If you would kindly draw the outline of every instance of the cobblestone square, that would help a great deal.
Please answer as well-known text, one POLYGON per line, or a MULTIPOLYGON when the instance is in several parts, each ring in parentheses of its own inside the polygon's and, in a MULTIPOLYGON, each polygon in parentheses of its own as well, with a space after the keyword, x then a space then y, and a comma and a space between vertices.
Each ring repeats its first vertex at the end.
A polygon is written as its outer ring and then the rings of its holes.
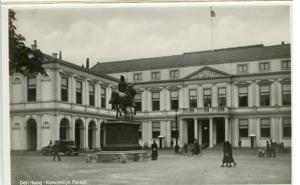
POLYGON ((85 163, 85 153, 77 157, 67 157, 63 156, 61 162, 52 162, 52 157, 48 156, 42 156, 38 154, 27 153, 23 155, 12 155, 12 185, 18 185, 22 181, 43 181, 45 185, 45 180, 54 181, 62 181, 64 180, 79 184, 102 185, 129 185, 133 184, 144 185, 156 184, 177 185, 187 184, 191 185, 206 184, 291 184, 291 158, 290 153, 279 153, 277 158, 257 158, 257 150, 245 149, 234 149, 234 157, 237 163, 237 167, 220 167, 222 158, 222 149, 203 150, 202 156, 192 156, 176 155, 170 150, 163 150, 159 151, 158 161, 137 162, 125 163, 85 163))

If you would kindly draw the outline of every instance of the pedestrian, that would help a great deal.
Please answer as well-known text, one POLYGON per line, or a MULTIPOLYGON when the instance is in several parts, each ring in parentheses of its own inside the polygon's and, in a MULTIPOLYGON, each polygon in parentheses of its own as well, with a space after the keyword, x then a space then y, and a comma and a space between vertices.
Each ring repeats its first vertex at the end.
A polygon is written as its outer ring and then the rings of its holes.
POLYGON ((158 154, 158 147, 155 141, 156 140, 153 140, 153 145, 152 143, 151 147, 152 152, 151 157, 152 160, 157 160, 158 154))
POLYGON ((171 143, 171 148, 173 148, 174 142, 172 139, 171 141, 170 145, 171 143))
POLYGON ((232 162, 234 167, 235 167, 237 163, 234 161, 233 157, 232 146, 229 141, 227 141, 229 149, 229 157, 230 165, 229 165, 231 168, 231 164, 232 162))
POLYGON ((196 138, 194 141, 192 153, 194 155, 198 155, 200 152, 200 147, 198 142, 196 138))
POLYGON ((55 161, 56 156, 58 159, 58 161, 61 161, 61 159, 59 155, 59 143, 57 142, 55 142, 52 148, 53 154, 53 161, 55 161))
POLYGON ((238 145, 240 149, 241 148, 242 142, 240 138, 238 141, 238 145))
POLYGON ((266 141, 266 151, 267 157, 270 157, 270 146, 269 141, 266 141))
POLYGON ((223 145, 223 158, 221 167, 228 166, 229 162, 229 147, 227 142, 224 142, 223 145))
POLYGON ((183 149, 184 147, 184 154, 186 155, 188 150, 188 146, 187 143, 184 143, 183 149))
POLYGON ((232 147, 230 143, 228 142, 230 141, 225 141, 223 144, 223 158, 221 167, 224 167, 225 164, 226 167, 230 167, 232 166, 231 163, 233 163, 235 167, 237 163, 234 161, 232 151, 232 147))
POLYGON ((274 159, 276 157, 275 150, 275 143, 271 141, 273 140, 271 138, 270 141, 270 156, 271 158, 273 154, 274 159))

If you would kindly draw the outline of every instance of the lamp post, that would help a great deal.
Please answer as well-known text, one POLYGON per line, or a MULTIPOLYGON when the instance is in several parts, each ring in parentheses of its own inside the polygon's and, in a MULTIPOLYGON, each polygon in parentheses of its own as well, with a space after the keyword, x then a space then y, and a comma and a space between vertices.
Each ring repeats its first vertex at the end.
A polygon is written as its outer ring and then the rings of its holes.
POLYGON ((178 120, 177 111, 178 111, 176 108, 175 113, 175 119, 176 133, 176 141, 174 149, 175 149, 175 153, 178 153, 179 152, 178 139, 178 134, 179 136, 178 131, 178 120))

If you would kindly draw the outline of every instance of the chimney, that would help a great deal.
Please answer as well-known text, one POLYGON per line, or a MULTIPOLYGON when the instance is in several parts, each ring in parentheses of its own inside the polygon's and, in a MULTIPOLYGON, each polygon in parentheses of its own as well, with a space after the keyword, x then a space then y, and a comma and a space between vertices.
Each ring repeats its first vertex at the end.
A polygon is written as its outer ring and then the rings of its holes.
POLYGON ((62 52, 60 50, 59 54, 59 58, 61 61, 62 57, 62 52))
POLYGON ((56 59, 58 58, 58 54, 56 53, 52 53, 52 57, 56 59))
POLYGON ((86 58, 86 69, 89 69, 89 58, 86 58))
POLYGON ((31 46, 32 46, 32 50, 37 50, 37 41, 35 39, 34 42, 31 46))
POLYGON ((286 43, 283 41, 282 40, 281 45, 284 45, 286 43))

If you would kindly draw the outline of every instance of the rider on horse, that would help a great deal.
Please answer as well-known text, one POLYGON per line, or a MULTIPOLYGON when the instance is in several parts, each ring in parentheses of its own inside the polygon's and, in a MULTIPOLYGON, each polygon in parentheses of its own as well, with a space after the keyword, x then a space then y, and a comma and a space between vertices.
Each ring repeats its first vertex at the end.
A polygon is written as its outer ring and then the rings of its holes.
POLYGON ((119 85, 118 83, 118 88, 119 94, 121 97, 125 97, 126 95, 126 91, 128 87, 127 82, 126 84, 125 79, 123 75, 121 75, 119 85))

